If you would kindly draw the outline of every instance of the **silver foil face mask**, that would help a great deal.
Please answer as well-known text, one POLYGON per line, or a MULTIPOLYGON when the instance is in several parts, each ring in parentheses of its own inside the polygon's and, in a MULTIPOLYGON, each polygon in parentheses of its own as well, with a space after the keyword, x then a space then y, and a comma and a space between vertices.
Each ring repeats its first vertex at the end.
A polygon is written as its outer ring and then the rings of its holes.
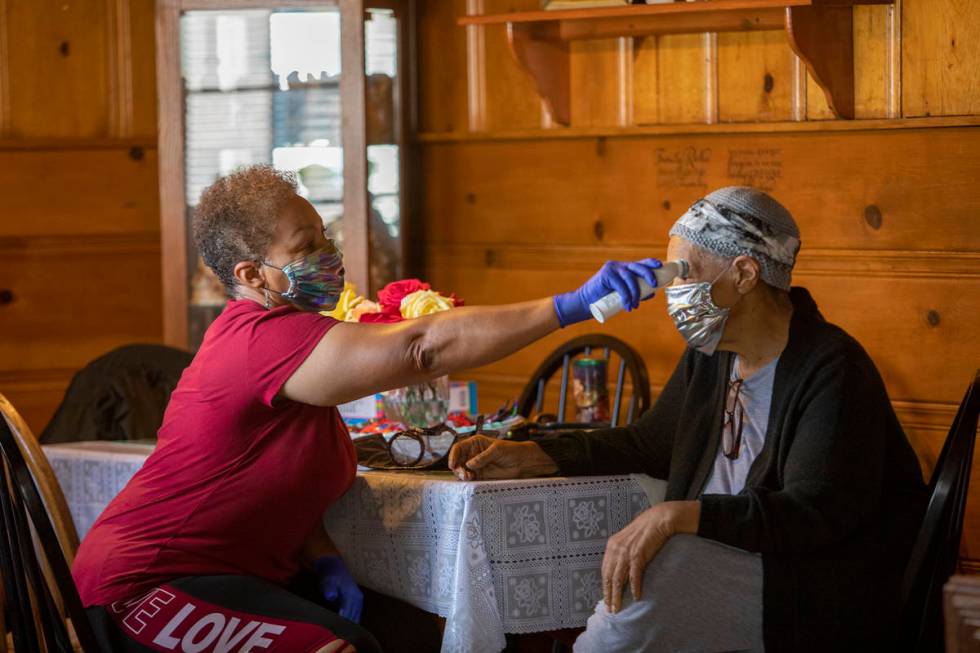
POLYGON ((731 309, 717 306, 713 301, 711 294, 713 282, 698 282, 664 288, 668 312, 679 332, 689 345, 698 351, 710 356, 714 353, 721 339, 731 309))

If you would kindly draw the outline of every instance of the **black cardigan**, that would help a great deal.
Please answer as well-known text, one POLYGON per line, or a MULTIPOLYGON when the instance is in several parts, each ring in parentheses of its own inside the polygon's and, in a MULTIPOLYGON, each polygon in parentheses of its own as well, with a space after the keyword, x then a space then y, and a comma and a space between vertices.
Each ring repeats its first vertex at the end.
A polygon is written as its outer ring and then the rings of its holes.
MULTIPOLYGON (((788 342, 777 364, 765 446, 750 469, 744 490, 737 495, 703 495, 698 535, 762 555, 764 572, 764 640, 767 653, 885 649, 897 617, 897 600, 902 573, 927 500, 918 461, 896 417, 879 374, 864 349, 841 329, 825 321, 806 289, 795 288, 790 292, 794 307, 788 342)), ((707 356, 688 348, 653 407, 630 426, 569 435, 539 442, 565 475, 595 475, 640 472, 668 480, 666 500, 698 499, 708 479, 719 445, 729 352, 707 356)))

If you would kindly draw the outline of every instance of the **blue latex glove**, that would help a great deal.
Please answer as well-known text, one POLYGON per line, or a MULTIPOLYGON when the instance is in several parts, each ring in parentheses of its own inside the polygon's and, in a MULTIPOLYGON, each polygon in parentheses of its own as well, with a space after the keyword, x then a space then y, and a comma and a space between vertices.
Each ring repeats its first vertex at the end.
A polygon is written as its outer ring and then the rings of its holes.
POLYGON ((637 308, 642 297, 637 278, 641 278, 653 288, 657 288, 657 281, 653 271, 663 266, 660 260, 648 258, 634 262, 607 261, 596 274, 576 291, 554 296, 555 311, 562 327, 587 320, 591 317, 589 305, 614 291, 620 293, 627 311, 637 308))
POLYGON ((339 615, 355 623, 359 623, 363 605, 363 595, 340 556, 328 555, 316 559, 313 563, 313 569, 318 579, 321 592, 328 603, 335 605, 339 615))

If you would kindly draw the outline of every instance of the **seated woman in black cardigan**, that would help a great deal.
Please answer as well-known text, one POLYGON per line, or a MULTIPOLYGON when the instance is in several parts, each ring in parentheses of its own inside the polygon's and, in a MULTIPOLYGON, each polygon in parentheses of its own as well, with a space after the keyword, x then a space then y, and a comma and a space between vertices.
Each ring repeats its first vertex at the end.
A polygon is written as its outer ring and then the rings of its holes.
POLYGON ((672 227, 667 258, 688 260, 690 277, 665 289, 669 313, 689 345, 654 406, 631 426, 570 435, 549 441, 518 443, 478 437, 459 443, 451 453, 450 464, 461 479, 642 472, 669 481, 665 501, 647 510, 608 541, 602 565, 603 596, 574 651, 834 651, 883 649, 895 618, 899 581, 925 505, 925 489, 916 457, 896 417, 879 374, 864 349, 841 329, 825 321, 806 289, 790 287, 790 276, 800 244, 798 227, 786 209, 766 193, 746 187, 729 187, 714 192, 694 204, 672 227))

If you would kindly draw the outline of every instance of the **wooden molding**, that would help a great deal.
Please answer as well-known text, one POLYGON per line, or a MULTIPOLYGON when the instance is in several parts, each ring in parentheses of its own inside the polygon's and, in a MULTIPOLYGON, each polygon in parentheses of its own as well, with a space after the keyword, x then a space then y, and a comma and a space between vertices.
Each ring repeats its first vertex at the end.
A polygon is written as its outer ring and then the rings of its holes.
POLYGON ((786 31, 790 46, 805 64, 810 73, 823 91, 829 106, 836 116, 847 119, 854 119, 854 108, 853 11, 850 7, 814 6, 786 7, 786 31))
MULTIPOLYGON (((980 252, 804 249, 801 253, 793 274, 802 277, 817 276, 952 279, 960 280, 980 278, 980 252)), ((666 251, 666 242, 596 247, 567 245, 539 246, 508 243, 479 243, 465 244, 430 241, 427 246, 426 259, 432 261, 450 261, 461 266, 473 265, 473 261, 484 262, 485 267, 507 269, 573 271, 597 268, 608 259, 634 260, 666 251)))
POLYGON ((158 0, 155 27, 156 38, 157 70, 161 251, 163 303, 163 331, 165 344, 186 348, 188 343, 188 323, 186 309, 188 301, 187 222, 184 177, 184 108, 179 45, 180 23, 180 11, 175 0, 158 0))
POLYGON ((671 124, 625 127, 559 127, 543 129, 527 129, 473 133, 465 132, 423 132, 416 135, 416 141, 426 144, 479 141, 522 140, 549 140, 565 138, 632 137, 671 135, 807 132, 864 131, 961 127, 980 126, 980 115, 974 116, 958 116, 887 119, 762 122, 671 124))
POLYGON ((901 6, 902 0, 895 0, 893 5, 887 8, 886 66, 887 64, 886 113, 887 118, 898 118, 902 116, 902 19, 901 6))
POLYGON ((109 136, 124 138, 132 135, 134 119, 133 81, 132 74, 132 36, 129 6, 129 0, 106 0, 106 13, 108 20, 107 36, 109 104, 109 136))
POLYGON ((69 253, 73 256, 96 256, 140 253, 149 256, 159 256, 161 249, 160 232, 145 232, 147 233, 97 234, 75 234, 32 236, 12 236, 0 237, 0 256, 7 258, 43 257, 61 253, 69 253))
POLYGON ((471 11, 457 21, 469 30, 474 27, 506 23, 512 51, 520 63, 532 76, 540 94, 551 109, 553 119, 560 124, 570 125, 570 99, 565 92, 569 54, 568 41, 574 40, 693 33, 705 33, 708 66, 705 120, 710 123, 717 119, 716 75, 710 70, 716 60, 714 43, 718 32, 785 29, 791 47, 804 60, 814 79, 822 88, 835 115, 847 119, 854 118, 853 4, 887 4, 889 0, 707 0, 693 3, 663 3, 549 11, 532 11, 476 15, 471 11))
POLYGON ((343 163, 343 204, 344 262, 348 279, 358 287, 371 292, 370 283, 370 242, 368 225, 369 215, 367 184, 366 82, 364 73, 365 65, 364 0, 340 0, 341 22, 341 67, 346 73, 341 75, 340 83, 342 127, 343 163))
POLYGON ((79 138, 75 139, 65 138, 0 138, 0 152, 7 151, 74 151, 97 150, 130 150, 134 148, 140 148, 145 151, 155 151, 157 147, 156 140, 137 137, 128 137, 126 138, 79 138))
MULTIPOLYGON (((194 10, 216 10, 269 9, 272 5, 269 0, 163 0, 167 3, 183 11, 194 10)), ((340 5, 340 0, 275 0, 275 8, 289 8, 312 9, 334 7, 340 5)), ((157 0, 159 7, 161 0, 157 0)))
POLYGON ((508 23, 507 32, 511 49, 521 65, 529 74, 552 120, 562 125, 569 125, 571 120, 570 93, 570 47, 568 42, 561 39, 558 34, 559 23, 508 23))
MULTIPOLYGON (((487 109, 486 92, 486 72, 485 31, 482 26, 468 26, 466 30, 467 80, 467 105, 468 129, 474 132, 486 130, 487 109)), ((478 14, 484 11, 483 0, 467 0, 466 9, 468 13, 478 14)))
POLYGON ((980 574, 980 560, 967 558, 960 558, 960 567, 963 573, 973 575, 980 574))
POLYGON ((10 133, 10 94, 8 69, 9 55, 7 49, 8 38, 7 29, 8 31, 6 0, 0 0, 0 65, 0 101, 0 140, 10 133))

